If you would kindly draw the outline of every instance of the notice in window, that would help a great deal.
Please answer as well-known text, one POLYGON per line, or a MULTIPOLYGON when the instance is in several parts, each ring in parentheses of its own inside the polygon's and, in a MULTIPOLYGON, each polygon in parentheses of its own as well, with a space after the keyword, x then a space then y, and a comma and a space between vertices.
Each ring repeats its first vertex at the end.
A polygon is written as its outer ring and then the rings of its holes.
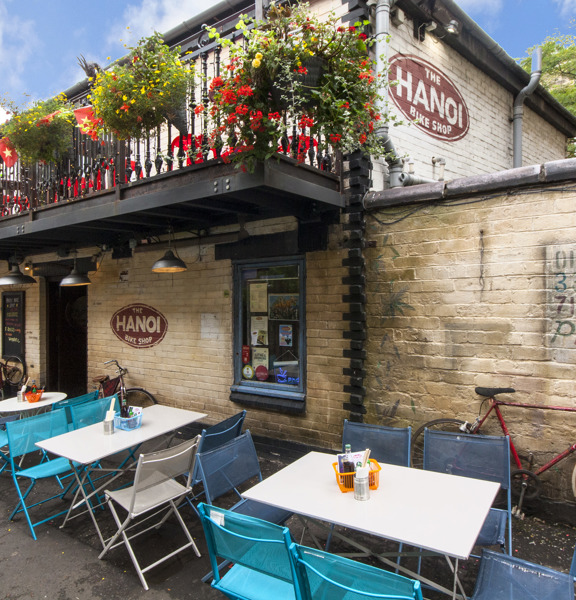
POLYGON ((268 348, 254 348, 253 351, 252 361, 252 365, 255 370, 260 366, 264 366, 268 370, 269 360, 269 352, 268 348))
POLYGON ((250 313, 266 313, 268 309, 267 287, 267 283, 261 283, 255 284, 255 283, 250 285, 250 313))
POLYGON ((268 346, 268 318, 264 316, 251 316, 251 346, 268 346))

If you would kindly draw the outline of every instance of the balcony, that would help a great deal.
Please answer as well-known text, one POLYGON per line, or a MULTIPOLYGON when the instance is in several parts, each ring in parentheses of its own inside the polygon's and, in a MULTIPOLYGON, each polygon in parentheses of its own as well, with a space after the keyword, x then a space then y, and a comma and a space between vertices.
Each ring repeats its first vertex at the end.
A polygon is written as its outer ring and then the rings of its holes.
MULTIPOLYGON (((341 157, 322 142, 322 132, 314 134, 298 126, 299 116, 286 112, 283 116, 292 134, 278 140, 278 153, 271 159, 258 163, 253 172, 244 172, 228 162, 225 153, 208 146, 211 133, 207 116, 210 106, 209 81, 220 73, 220 50, 209 41, 201 23, 190 20, 187 27, 169 32, 163 37, 170 46, 179 45, 202 72, 203 80, 191 90, 185 113, 178 122, 167 121, 138 140, 120 141, 111 136, 95 141, 75 128, 70 152, 57 162, 24 167, 17 163, 9 168, 0 162, 0 188, 2 195, 0 222, 0 259, 7 259, 16 251, 26 255, 103 245, 114 248, 127 246, 129 240, 159 237, 169 231, 193 231, 208 235, 217 228, 242 222, 292 216, 305 223, 334 220, 345 203, 341 190, 341 157)), ((85 80, 65 92, 77 108, 88 104, 89 82, 85 80)), ((232 35, 239 13, 220 16, 218 26, 224 35, 232 35)))

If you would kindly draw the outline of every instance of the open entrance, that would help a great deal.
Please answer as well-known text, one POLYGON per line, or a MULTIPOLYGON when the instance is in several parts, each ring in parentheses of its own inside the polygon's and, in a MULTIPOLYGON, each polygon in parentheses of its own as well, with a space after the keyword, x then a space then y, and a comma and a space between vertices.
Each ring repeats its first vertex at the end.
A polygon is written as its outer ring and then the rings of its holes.
POLYGON ((48 390, 64 392, 71 398, 87 392, 87 286, 60 287, 59 281, 48 281, 48 304, 47 308, 48 322, 48 335, 47 378, 46 385, 48 390))

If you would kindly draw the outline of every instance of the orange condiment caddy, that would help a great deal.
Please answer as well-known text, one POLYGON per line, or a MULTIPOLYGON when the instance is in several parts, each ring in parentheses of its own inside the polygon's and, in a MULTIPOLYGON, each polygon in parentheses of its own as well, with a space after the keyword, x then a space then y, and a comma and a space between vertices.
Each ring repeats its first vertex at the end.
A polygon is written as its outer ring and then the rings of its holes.
MULTIPOLYGON (((338 470, 338 462, 334 462, 333 467, 335 472, 337 484, 342 492, 349 492, 354 490, 354 472, 344 473, 340 473, 338 470)), ((369 472, 369 488, 372 490, 377 490, 379 483, 379 474, 381 467, 376 460, 370 459, 371 468, 369 472)))

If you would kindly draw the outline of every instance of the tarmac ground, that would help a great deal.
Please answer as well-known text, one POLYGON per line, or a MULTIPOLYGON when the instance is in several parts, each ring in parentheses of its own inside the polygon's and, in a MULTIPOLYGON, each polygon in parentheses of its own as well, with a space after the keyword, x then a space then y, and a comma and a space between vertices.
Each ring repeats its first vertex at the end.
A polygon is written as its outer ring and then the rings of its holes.
MULTIPOLYGON (((20 515, 11 523, 7 517, 17 501, 10 473, 5 472, 0 475, 0 600, 116 600, 133 600, 146 597, 156 600, 211 600, 225 597, 200 580, 210 569, 202 527, 194 512, 187 506, 180 509, 202 555, 199 559, 192 550, 187 550, 147 573, 146 578, 151 589, 147 592, 143 589, 126 551, 122 546, 108 553, 102 560, 97 559, 101 546, 91 520, 86 513, 60 528, 62 517, 37 527, 38 541, 33 541, 24 518, 20 515)), ((513 522, 513 551, 516 556, 564 571, 569 570, 576 541, 576 528, 556 521, 553 515, 533 515, 513 522)), ((163 528, 145 534, 134 543, 136 553, 143 563, 152 562, 156 552, 175 547, 183 537, 176 522, 169 521, 163 528)), ((263 476, 268 476, 295 458, 294 454, 283 454, 278 451, 258 448, 263 476)), ((444 559, 428 558, 424 560, 423 574, 450 587, 451 577, 444 559)), ((459 574, 468 595, 472 594, 479 560, 472 558, 460 564, 459 574)), ((98 521, 107 536, 116 530, 109 509, 98 511, 98 521)), ((294 516, 288 523, 295 540, 301 541, 302 523, 294 516)), ((387 542, 363 535, 362 542, 381 550, 387 549, 387 542)), ((32 510, 37 514, 49 514, 62 508, 53 503, 32 510)), ((426 589, 423 596, 431 600, 448 597, 426 589)), ((340 542, 334 541, 331 551, 345 551, 340 542)), ((234 500, 227 497, 217 504, 226 507, 234 500)), ((303 543, 311 545, 313 540, 305 536, 303 543)), ((314 533, 323 535, 320 529, 314 533)))

